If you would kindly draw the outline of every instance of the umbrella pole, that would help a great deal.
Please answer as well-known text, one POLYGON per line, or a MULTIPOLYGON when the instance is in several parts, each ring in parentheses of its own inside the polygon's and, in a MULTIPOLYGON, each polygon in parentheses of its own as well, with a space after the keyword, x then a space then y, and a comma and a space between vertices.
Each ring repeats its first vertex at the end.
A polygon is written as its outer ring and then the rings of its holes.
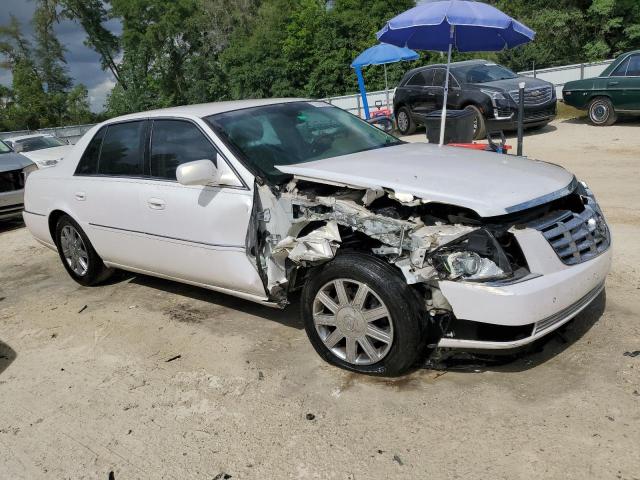
POLYGON ((384 69, 385 87, 386 101, 387 109, 389 109, 390 108, 388 83, 387 75, 387 71, 386 64, 384 64, 384 69))
POLYGON ((365 85, 363 75, 360 67, 355 67, 355 70, 357 77, 359 88, 363 103, 365 119, 369 119, 369 109, 368 102, 365 85))
POLYGON ((447 65, 446 72, 444 88, 444 92, 442 112, 441 118, 440 135, 439 146, 441 147, 444 141, 445 125, 447 104, 448 96, 449 76, 451 59, 452 47, 454 36, 454 28, 455 28, 452 24, 450 27, 450 37, 448 49, 447 65))

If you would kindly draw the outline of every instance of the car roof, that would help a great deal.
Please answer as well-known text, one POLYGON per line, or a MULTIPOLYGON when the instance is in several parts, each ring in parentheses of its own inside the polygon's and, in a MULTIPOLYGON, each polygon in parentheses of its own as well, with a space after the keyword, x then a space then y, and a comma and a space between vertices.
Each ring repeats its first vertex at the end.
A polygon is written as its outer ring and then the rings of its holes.
POLYGON ((163 117, 170 116, 203 118, 211 115, 253 107, 270 105, 300 101, 310 101, 309 99, 299 98, 276 98, 274 99, 257 99, 216 102, 179 106, 134 113, 110 119, 106 123, 116 122, 126 120, 140 119, 154 117, 163 117))
POLYGON ((16 136, 8 137, 3 140, 7 141, 16 141, 33 138, 44 137, 55 137, 54 135, 46 133, 43 133, 39 134, 33 134, 16 136))
MULTIPOLYGON (((418 67, 412 69, 406 72, 403 78, 407 78, 417 72, 422 71, 429 68, 437 67, 446 68, 446 64, 440 63, 434 64, 425 65, 418 67)), ((477 64, 482 64, 490 62, 485 59, 474 59, 472 60, 468 60, 456 62, 452 62, 449 67, 452 68, 477 64)))

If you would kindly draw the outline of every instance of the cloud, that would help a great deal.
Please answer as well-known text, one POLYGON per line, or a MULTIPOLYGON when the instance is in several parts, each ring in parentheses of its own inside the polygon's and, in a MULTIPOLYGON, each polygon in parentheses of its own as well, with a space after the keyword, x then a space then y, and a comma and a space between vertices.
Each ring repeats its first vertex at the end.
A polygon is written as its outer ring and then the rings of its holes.
MULTIPOLYGON (((91 110, 97 112, 102 110, 105 98, 115 83, 110 72, 101 70, 100 57, 96 52, 84 45, 86 34, 80 25, 68 20, 64 20, 55 26, 55 30, 58 40, 66 48, 65 57, 67 62, 68 72, 75 84, 82 83, 89 89, 91 110)), ((23 34, 33 42, 33 28, 31 21, 35 7, 35 2, 23 0, 3 0, 0 10, 0 25, 5 25, 9 23, 11 15, 15 16, 21 24, 23 34)), ((118 20, 111 20, 103 25, 118 35, 122 28, 118 20)), ((0 84, 10 85, 12 80, 11 73, 3 68, 0 72, 0 84)))

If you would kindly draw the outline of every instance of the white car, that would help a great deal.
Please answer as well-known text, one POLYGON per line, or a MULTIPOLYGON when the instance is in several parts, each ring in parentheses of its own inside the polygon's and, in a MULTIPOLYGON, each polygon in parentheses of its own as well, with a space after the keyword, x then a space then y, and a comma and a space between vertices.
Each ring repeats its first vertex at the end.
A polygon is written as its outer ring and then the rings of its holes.
POLYGON ((31 134, 26 135, 11 137, 4 140, 15 152, 20 153, 28 158, 32 161, 40 168, 44 168, 54 166, 63 159, 66 155, 73 147, 62 140, 50 134, 31 134))
POLYGON ((471 349, 502 349, 524 346, 568 322, 600 293, 611 264, 610 233, 593 194, 568 171, 551 163, 452 147, 406 143, 337 108, 322 102, 288 99, 212 103, 145 112, 113 119, 92 128, 60 166, 33 173, 27 180, 24 220, 36 239, 57 251, 69 275, 81 285, 97 285, 118 268, 192 284, 273 306, 286 307, 295 291, 301 289, 301 312, 309 339, 322 358, 345 369, 381 375, 397 375, 424 358, 434 346, 471 349))

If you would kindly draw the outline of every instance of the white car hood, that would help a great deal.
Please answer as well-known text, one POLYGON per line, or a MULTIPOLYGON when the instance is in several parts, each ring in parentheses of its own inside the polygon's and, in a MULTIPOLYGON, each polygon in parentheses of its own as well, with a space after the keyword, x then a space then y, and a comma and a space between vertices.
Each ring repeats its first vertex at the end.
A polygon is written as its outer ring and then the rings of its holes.
POLYGON ((410 194, 427 202, 438 202, 472 209, 483 217, 498 216, 541 204, 564 195, 573 188, 574 176, 562 167, 513 155, 505 155, 456 147, 445 147, 423 143, 407 143, 396 146, 377 149, 305 163, 277 166, 279 170, 303 179, 362 188, 387 188, 399 193, 410 194))
POLYGON ((20 153, 36 163, 41 161, 52 160, 59 160, 63 159, 68 152, 73 148, 73 145, 63 145, 63 146, 47 148, 28 152, 22 152, 20 153))

